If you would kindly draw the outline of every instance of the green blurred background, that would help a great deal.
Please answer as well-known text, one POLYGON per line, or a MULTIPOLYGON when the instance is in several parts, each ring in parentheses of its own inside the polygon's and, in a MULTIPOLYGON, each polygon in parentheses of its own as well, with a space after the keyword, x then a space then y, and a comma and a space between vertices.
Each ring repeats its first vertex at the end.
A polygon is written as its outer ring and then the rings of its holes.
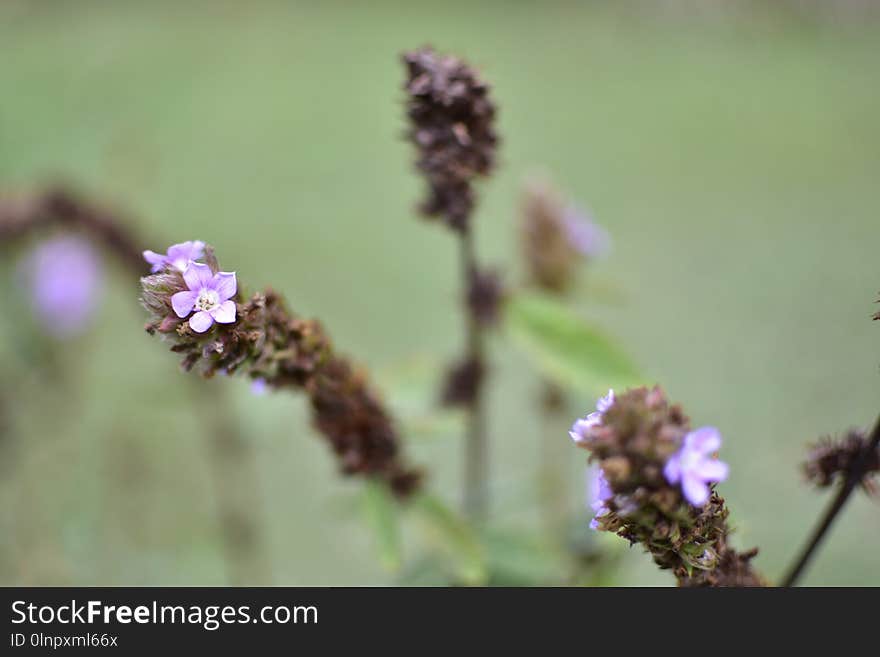
MULTIPOLYGON (((455 354, 461 342, 455 243, 443 230, 413 217, 420 184, 410 171, 411 149, 403 141, 400 50, 428 43, 468 58, 494 86, 503 141, 499 173, 484 186, 477 226, 480 253, 518 281, 517 209, 523 176, 540 168, 589 208, 614 237, 614 253, 591 269, 574 302, 580 311, 614 334, 650 376, 681 401, 696 423, 720 426, 732 475, 719 489, 730 503, 739 547, 760 546, 759 569, 776 578, 794 555, 829 497, 803 486, 798 468, 806 443, 825 433, 872 422, 880 400, 880 326, 869 321, 880 284, 877 171, 880 166, 880 24, 857 3, 830 3, 819 13, 808 3, 716 3, 404 2, 6 2, 0 3, 0 187, 10 191, 61 179, 136 216, 140 232, 164 243, 199 238, 214 243, 222 264, 252 286, 272 283, 299 313, 322 318, 338 345, 395 387, 393 372, 410 363, 438 362, 455 354)), ((121 274, 112 278, 94 332, 51 351, 31 353, 16 312, 4 311, 1 391, 8 426, 0 451, 0 584, 226 584, 215 495, 205 457, 205 414, 173 357, 143 333, 135 286, 121 274)), ((253 397, 243 381, 209 383, 208 395, 234 407, 258 460, 257 510, 272 582, 280 584, 381 584, 390 582, 353 507, 358 485, 338 478, 326 446, 311 434, 302 400, 284 395, 253 397)), ((567 419, 554 432, 542 429, 532 405, 537 380, 502 332, 492 345, 495 368, 491 398, 494 523, 514 529, 539 528, 534 470, 543 441, 566 441, 567 419)), ((804 581, 813 584, 880 584, 880 505, 859 493, 850 505, 804 581)), ((459 441, 453 430, 410 439, 414 458, 430 467, 432 488, 451 502, 459 500, 459 441)), ((672 584, 635 548, 614 580, 619 584, 672 584)), ((571 448, 568 486, 573 507, 582 502, 584 452, 571 448)), ((570 411, 573 418, 595 401, 583 398, 570 411)))

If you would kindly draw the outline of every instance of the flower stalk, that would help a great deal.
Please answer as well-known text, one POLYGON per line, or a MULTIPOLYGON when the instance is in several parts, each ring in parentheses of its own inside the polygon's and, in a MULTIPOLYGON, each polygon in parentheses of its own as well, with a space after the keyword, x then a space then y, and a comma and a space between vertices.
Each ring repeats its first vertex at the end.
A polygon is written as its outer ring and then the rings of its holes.
POLYGON ((182 369, 198 371, 203 377, 242 374, 266 389, 286 389, 305 393, 309 398, 313 425, 326 438, 337 457, 343 474, 373 477, 385 482, 396 496, 404 499, 417 490, 421 482, 421 472, 407 464, 403 458, 401 442, 390 416, 373 390, 365 372, 337 353, 319 321, 301 319, 289 311, 281 297, 271 289, 256 293, 247 298, 240 292, 234 272, 221 272, 212 250, 206 248, 205 263, 190 262, 182 272, 170 261, 158 272, 142 278, 142 304, 150 315, 145 330, 169 342, 171 351, 182 355, 182 369))
POLYGON ((54 227, 80 231, 88 236, 95 244, 114 257, 125 267, 139 276, 147 270, 137 238, 130 228, 131 222, 113 211, 88 201, 61 187, 56 187, 37 193, 0 198, 0 245, 11 244, 42 229, 54 227))
POLYGON ((672 570, 680 586, 761 586, 766 583, 750 564, 758 549, 739 552, 729 544, 728 511, 723 498, 714 490, 715 483, 727 477, 727 467, 714 456, 721 443, 721 435, 712 427, 703 427, 692 431, 688 419, 678 405, 670 404, 659 387, 634 389, 617 396, 613 392, 601 399, 596 410, 574 424, 570 434, 576 444, 590 452, 590 461, 599 465, 592 505, 596 515, 591 524, 594 529, 613 532, 633 543, 640 543, 651 555, 659 568, 672 570))
POLYGON ((794 586, 802 575, 815 553, 846 504, 851 495, 860 483, 864 484, 866 474, 876 463, 880 446, 880 417, 878 417, 874 427, 859 453, 846 464, 847 471, 837 495, 831 502, 808 540, 803 550, 782 581, 782 586, 789 587, 794 586))
POLYGON ((463 487, 463 506, 468 517, 483 522, 488 514, 489 498, 488 438, 485 395, 486 353, 486 330, 497 322, 503 291, 498 275, 480 267, 475 250, 472 216, 476 204, 475 181, 490 174, 494 168, 498 138, 494 130, 495 106, 489 96, 489 88, 467 64, 455 57, 440 54, 427 47, 403 54, 406 71, 407 114, 410 124, 407 135, 417 150, 416 168, 426 181, 428 193, 420 205, 421 214, 430 219, 439 219, 458 236, 465 322, 465 354, 448 372, 442 397, 447 404, 465 407, 468 415, 464 450, 463 487))

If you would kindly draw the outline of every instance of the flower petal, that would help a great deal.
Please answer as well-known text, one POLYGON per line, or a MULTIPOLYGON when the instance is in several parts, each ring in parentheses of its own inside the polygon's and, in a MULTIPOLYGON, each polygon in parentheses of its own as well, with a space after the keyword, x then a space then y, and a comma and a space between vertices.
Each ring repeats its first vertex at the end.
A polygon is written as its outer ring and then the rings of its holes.
POLYGON ((703 480, 689 472, 685 472, 682 478, 682 490, 685 497, 694 507, 701 507, 706 504, 710 496, 710 492, 709 488, 703 480))
POLYGON ((716 459, 704 459, 693 467, 691 471, 694 475, 700 477, 705 481, 714 482, 720 482, 725 480, 728 476, 729 468, 727 464, 716 459))
POLYGON ((614 403, 614 393, 613 389, 609 389, 608 394, 598 400, 596 407, 599 413, 604 413, 608 411, 614 403))
POLYGON ((192 260, 196 260, 203 256, 204 247, 204 243, 200 241, 187 241, 185 242, 173 245, 168 250, 168 259, 171 260, 183 259, 187 261, 192 260))
POLYGON ((165 260, 165 256, 150 250, 145 250, 142 254, 145 260, 152 266, 151 271, 155 273, 161 270, 165 260))
POLYGON ((171 298, 172 308, 179 318, 184 318, 191 313, 198 297, 198 293, 193 291, 182 291, 174 294, 171 298))
POLYGON ((685 446, 699 453, 706 455, 716 452, 720 449, 722 442, 722 438, 720 433, 717 428, 709 426, 696 429, 685 436, 685 446))
POLYGON ((234 302, 228 299, 209 312, 213 319, 219 323, 234 323, 236 316, 236 306, 234 302))
POLYGON ((213 278, 213 274, 210 268, 207 264, 191 262, 187 267, 183 273, 183 277, 189 289, 194 291, 198 291, 205 287, 209 287, 213 278))
POLYGON ((675 484, 679 482, 681 478, 681 466, 678 452, 670 457, 664 467, 664 475, 668 482, 672 484, 675 484))
POLYGON ((199 311, 192 316, 189 321, 190 328, 197 333, 203 333, 209 329, 213 325, 214 321, 213 317, 207 311, 199 311))
POLYGON ((212 284, 215 290, 217 291, 221 301, 225 301, 235 296, 237 289, 236 272, 218 272, 213 278, 212 284))

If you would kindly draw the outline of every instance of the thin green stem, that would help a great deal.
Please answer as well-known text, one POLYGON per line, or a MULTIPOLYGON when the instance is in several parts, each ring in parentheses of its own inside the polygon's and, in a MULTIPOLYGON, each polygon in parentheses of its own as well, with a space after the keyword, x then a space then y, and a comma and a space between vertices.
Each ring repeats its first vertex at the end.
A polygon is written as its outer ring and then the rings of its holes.
MULTIPOLYGON (((488 484, 489 472, 487 421, 483 385, 479 384, 468 408, 464 455, 464 478, 463 505, 465 513, 476 522, 485 522, 488 515, 489 499, 489 488, 488 484)), ((473 234, 469 225, 460 232, 461 260, 466 322, 466 340, 467 360, 484 365, 485 336, 479 322, 467 304, 467 295, 472 279, 477 270, 473 234)))

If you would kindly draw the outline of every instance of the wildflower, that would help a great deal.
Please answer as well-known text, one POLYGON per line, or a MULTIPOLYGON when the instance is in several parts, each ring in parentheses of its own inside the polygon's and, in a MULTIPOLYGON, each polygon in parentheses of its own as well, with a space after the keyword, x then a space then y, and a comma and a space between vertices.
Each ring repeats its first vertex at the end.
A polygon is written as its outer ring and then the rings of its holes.
POLYGON ((531 283, 549 292, 558 294, 570 289, 576 279, 576 275, 583 261, 604 255, 610 249, 610 236, 589 215, 567 201, 561 193, 548 183, 538 179, 526 181, 521 212, 521 237, 522 251, 531 283))
POLYGON ((609 389, 608 393, 597 401, 596 407, 596 411, 590 413, 583 418, 576 420, 569 432, 569 434, 573 441, 578 444, 584 441, 589 430, 601 424, 603 415, 614 404, 614 391, 609 389))
POLYGON ((221 272, 213 273, 208 264, 190 262, 183 273, 183 278, 189 290, 177 292, 171 298, 172 308, 179 318, 185 318, 195 310, 195 314, 189 319, 189 327, 197 333, 205 333, 215 322, 227 324, 236 322, 236 305, 231 299, 237 293, 236 272, 221 272))
POLYGON ((230 299, 238 292, 235 273, 212 273, 219 268, 210 248, 206 247, 207 264, 191 263, 183 273, 169 268, 141 279, 142 291, 141 301, 150 316, 144 329, 170 343, 171 350, 181 356, 183 370, 198 370, 203 377, 240 374, 250 378, 255 395, 263 388, 301 392, 308 397, 313 425, 333 449, 343 473, 376 478, 384 482, 397 497, 404 498, 416 491, 421 484, 422 470, 409 466, 402 453, 403 444, 391 417, 364 371, 336 353, 328 336, 318 321, 301 318, 290 312, 282 297, 270 290, 254 294, 237 305, 230 299), (196 310, 189 321, 192 331, 182 329, 180 320, 196 310), (206 332, 214 322, 220 322, 211 332, 206 332))
POLYGON ((151 266, 151 271, 155 273, 160 271, 167 266, 182 272, 186 270, 191 261, 196 261, 204 255, 205 244, 201 241, 186 241, 169 247, 165 255, 150 250, 146 250, 142 253, 144 258, 151 266))
POLYGON ((613 532, 632 543, 641 543, 660 568, 671 569, 681 586, 762 586, 765 582, 750 564, 757 550, 737 551, 729 543, 728 511, 723 499, 708 486, 727 477, 727 466, 710 456, 722 443, 717 429, 706 427, 691 431, 687 418, 678 405, 670 404, 660 388, 637 388, 618 395, 610 393, 597 404, 597 411, 572 429, 578 446, 590 451, 590 460, 601 469, 601 478, 594 482, 593 507, 595 514, 590 526, 600 530, 613 532))
POLYGON ((708 484, 725 480, 728 474, 728 466, 712 455, 720 449, 722 439, 719 431, 712 427, 702 427, 685 435, 681 450, 670 457, 664 468, 664 475, 669 483, 674 484, 680 483, 685 497, 694 507, 703 507, 712 493, 708 484))
POLYGON ((567 238, 570 246, 583 257, 596 258, 606 254, 610 248, 610 237, 605 229, 597 224, 590 215, 573 206, 568 206, 563 215, 563 221, 567 238))
POLYGON ((606 503, 612 498, 614 494, 601 467, 596 466, 587 470, 589 486, 589 503, 590 507, 595 514, 590 523, 590 529, 599 530, 599 519, 611 512, 606 503))
POLYGON ((268 387, 265 378, 257 378, 252 381, 250 388, 253 395, 257 396, 261 396, 265 395, 268 390, 268 387))
POLYGON ((80 333, 87 327, 93 317, 99 301, 102 278, 101 266, 97 255, 89 243, 78 237, 66 236, 53 239, 37 246, 24 262, 22 273, 29 289, 33 311, 46 332, 57 338, 68 338, 80 333))

